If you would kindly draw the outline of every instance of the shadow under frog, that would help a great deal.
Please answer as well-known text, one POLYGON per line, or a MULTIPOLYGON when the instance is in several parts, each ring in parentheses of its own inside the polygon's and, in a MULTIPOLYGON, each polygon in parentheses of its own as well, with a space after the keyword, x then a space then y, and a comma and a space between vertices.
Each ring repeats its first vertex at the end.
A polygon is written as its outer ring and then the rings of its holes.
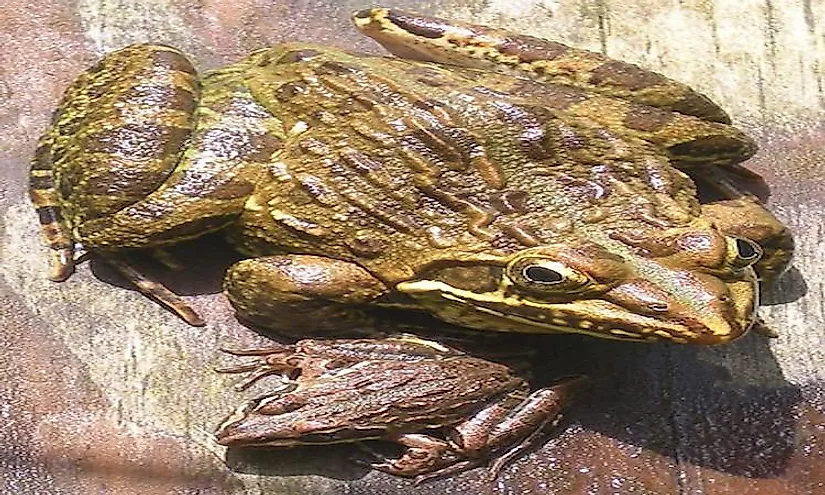
MULTIPOLYGON (((764 336, 752 333, 738 341, 722 347, 694 347, 664 344, 640 345, 572 335, 530 336, 508 334, 502 337, 512 349, 531 349, 533 353, 517 365, 531 376, 533 386, 544 386, 563 376, 585 374, 590 380, 588 388, 581 392, 561 428, 575 424, 625 444, 648 450, 684 463, 745 477, 773 477, 781 474, 795 447, 795 408, 802 399, 799 389, 785 380, 764 336)), ((369 471, 351 462, 352 458, 367 460, 364 453, 349 445, 292 447, 287 449, 257 449, 229 448, 226 459, 231 470, 267 476, 289 476, 311 474, 346 480, 358 479, 369 471)), ((181 295, 219 294, 224 271, 239 257, 220 237, 212 235, 171 248, 170 254, 181 266, 172 271, 147 260, 142 260, 153 276, 181 295)), ((95 276, 108 283, 132 290, 132 286, 104 263, 91 260, 95 276)), ((248 323, 248 327, 267 338, 283 341, 314 337, 313 328, 295 328, 291 335, 276 334, 248 323)), ((776 293, 788 294, 799 282, 792 268, 780 281, 776 289, 768 289, 763 296, 771 301, 776 293)), ((444 339, 422 315, 413 315, 421 319, 418 328, 404 328, 428 337, 444 339)), ((387 327, 397 327, 398 318, 389 317, 387 327)), ((497 337, 484 333, 478 336, 494 341, 497 337)), ((457 333, 453 344, 459 345, 463 337, 457 333)), ((553 454, 551 450, 540 450, 539 456, 553 454)), ((474 351, 484 352, 484 344, 475 346, 474 351)), ((474 336, 463 334, 469 343, 474 336)), ((373 334, 377 329, 373 328, 363 334, 373 334)))

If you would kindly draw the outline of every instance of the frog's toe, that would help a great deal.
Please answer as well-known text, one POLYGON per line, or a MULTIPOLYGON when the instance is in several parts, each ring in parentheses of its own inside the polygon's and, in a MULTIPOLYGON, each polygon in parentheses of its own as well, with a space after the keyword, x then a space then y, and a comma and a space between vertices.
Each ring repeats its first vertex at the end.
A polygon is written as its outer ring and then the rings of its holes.
POLYGON ((402 434, 393 440, 406 447, 403 454, 396 458, 386 457, 362 445, 362 448, 379 461, 369 465, 374 469, 398 476, 414 478, 416 484, 432 479, 464 471, 478 466, 483 462, 479 459, 468 459, 459 452, 454 445, 447 441, 425 434, 402 434))
POLYGON ((74 250, 70 247, 66 248, 52 248, 51 252, 50 267, 50 272, 49 279, 56 282, 61 282, 66 280, 74 273, 75 269, 74 250))

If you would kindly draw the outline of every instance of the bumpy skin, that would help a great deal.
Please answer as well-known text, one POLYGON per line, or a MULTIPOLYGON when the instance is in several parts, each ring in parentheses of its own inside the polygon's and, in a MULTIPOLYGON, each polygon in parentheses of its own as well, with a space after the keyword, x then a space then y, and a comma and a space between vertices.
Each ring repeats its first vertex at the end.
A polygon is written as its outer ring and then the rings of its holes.
MULTIPOLYGON (((355 55, 323 47, 290 44, 259 51, 241 62, 205 76, 198 89, 190 64, 172 48, 142 45, 111 54, 69 89, 52 126, 43 139, 32 172, 32 195, 57 258, 54 279, 67 277, 72 242, 107 256, 124 249, 163 246, 223 227, 240 250, 253 257, 295 252, 326 259, 275 279, 325 271, 326 293, 345 292, 350 271, 364 271, 374 289, 344 304, 387 304, 423 309, 450 323, 483 330, 547 333, 572 331, 613 338, 708 343, 726 342, 744 333, 754 320, 757 286, 752 266, 762 252, 751 240, 769 248, 759 269, 764 277, 783 269, 793 247, 787 230, 753 199, 728 186, 727 178, 756 148, 711 101, 681 84, 621 62, 535 38, 376 8, 353 16, 358 28, 399 54, 437 63, 355 55), (718 186, 717 203, 701 207, 693 183, 680 167, 718 186), (723 221, 725 209, 744 204, 750 213, 737 223, 723 221)), ((264 298, 292 297, 270 282, 270 294, 258 294, 232 272, 226 286, 240 313, 267 319, 258 302, 264 298)), ((283 265, 284 259, 260 259, 236 270, 249 279, 270 276, 269 264, 283 265)), ((305 299, 337 302, 336 296, 306 295, 305 299)))
MULTIPOLYGON (((418 309, 456 326, 501 332, 574 332, 624 340, 714 344, 730 341, 746 332, 755 319, 759 281, 784 270, 794 246, 788 231, 753 198, 737 189, 734 178, 746 172, 735 164, 750 157, 756 148, 713 102, 680 83, 603 56, 527 36, 382 9, 355 13, 356 26, 405 59, 364 56, 308 44, 289 44, 256 52, 242 61, 198 79, 185 57, 170 47, 140 44, 109 55, 70 87, 41 143, 31 173, 31 193, 54 256, 52 279, 63 280, 71 273, 74 251, 79 245, 108 260, 119 259, 131 249, 160 247, 221 229, 248 258, 229 269, 224 286, 239 315, 264 325, 306 329, 369 324, 364 308, 418 309), (692 176, 713 199, 701 205, 692 176)), ((477 413, 502 420, 471 452, 420 436, 397 438, 413 454, 433 461, 428 465, 384 464, 380 467, 403 475, 436 471, 531 441, 494 405, 477 413)), ((447 373, 449 359, 401 361, 369 358, 349 367, 348 378, 319 372, 299 386, 303 393, 320 396, 324 387, 352 389, 350 378, 373 373, 447 373)), ((456 378, 441 392, 428 397, 429 417, 448 416, 452 398, 472 392, 471 385, 456 378)), ((350 430, 336 442, 370 437, 407 423, 404 415, 369 420, 363 430, 350 430)), ((143 290, 185 315, 187 308, 168 293, 125 268, 143 290)), ((384 394, 417 391, 388 379, 375 385, 384 394)), ((339 424, 352 410, 327 411, 339 424)), ((501 391, 495 387, 477 396, 484 403, 501 391)), ((444 426, 476 412, 460 409, 444 426)), ((529 407, 523 420, 541 430, 529 407)), ((492 378, 494 366, 485 364, 483 375, 492 378)))

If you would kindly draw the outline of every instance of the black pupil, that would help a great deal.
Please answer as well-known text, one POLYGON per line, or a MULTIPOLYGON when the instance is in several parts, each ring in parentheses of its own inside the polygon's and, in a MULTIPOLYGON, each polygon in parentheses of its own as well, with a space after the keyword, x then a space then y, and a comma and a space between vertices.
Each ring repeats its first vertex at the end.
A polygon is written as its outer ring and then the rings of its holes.
POLYGON ((529 281, 540 283, 559 283, 563 278, 561 274, 551 269, 539 266, 530 266, 524 269, 524 275, 529 281))
POLYGON ((740 257, 744 259, 749 260, 759 255, 753 245, 749 242, 741 239, 736 239, 736 246, 740 257))

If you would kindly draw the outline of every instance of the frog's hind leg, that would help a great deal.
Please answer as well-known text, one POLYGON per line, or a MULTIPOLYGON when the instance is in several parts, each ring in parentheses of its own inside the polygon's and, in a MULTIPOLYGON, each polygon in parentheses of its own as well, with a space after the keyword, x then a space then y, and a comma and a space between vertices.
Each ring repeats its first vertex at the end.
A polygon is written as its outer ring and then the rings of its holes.
POLYGON ((30 170, 29 195, 39 217, 41 233, 50 251, 50 279, 54 281, 64 281, 73 273, 75 261, 75 245, 70 232, 63 219, 63 215, 54 181, 51 156, 52 137, 46 134, 40 141, 30 170))
POLYGON ((78 238, 76 229, 85 222, 110 215, 138 201, 164 182, 174 168, 193 125, 191 110, 195 107, 199 92, 194 69, 184 56, 172 48, 158 45, 134 45, 106 55, 92 68, 78 76, 65 92, 48 128, 41 139, 30 172, 30 196, 38 212, 46 241, 53 252, 52 280, 64 280, 72 273, 76 246, 84 241, 78 238))
POLYGON ((377 41, 392 53, 400 57, 516 74, 538 81, 574 87, 617 98, 627 99, 640 104, 678 112, 710 121, 729 124, 731 120, 724 111, 708 98, 684 84, 631 64, 612 59, 602 54, 570 47, 556 42, 489 27, 451 21, 385 8, 376 8, 355 12, 353 20, 359 30, 377 41))
POLYGON ((244 67, 258 59, 250 58, 226 69, 208 74, 202 81, 200 100, 192 113, 193 129, 171 172, 165 180, 138 201, 110 215, 91 219, 76 227, 77 236, 86 246, 110 249, 158 247, 196 238, 224 227, 237 219, 267 166, 276 157, 287 137, 281 122, 259 103, 251 93, 244 78, 244 67))
POLYGON ((520 96, 528 108, 540 104, 557 113, 587 118, 620 135, 642 138, 666 150, 674 163, 725 163, 741 161, 754 154, 756 147, 750 138, 731 126, 729 116, 713 101, 684 84, 631 64, 609 58, 601 54, 574 48, 555 42, 488 27, 454 22, 383 8, 359 11, 352 17, 356 25, 365 35, 372 37, 391 52, 401 57, 481 69, 520 76, 509 81, 502 77, 499 82, 510 94, 520 96))

